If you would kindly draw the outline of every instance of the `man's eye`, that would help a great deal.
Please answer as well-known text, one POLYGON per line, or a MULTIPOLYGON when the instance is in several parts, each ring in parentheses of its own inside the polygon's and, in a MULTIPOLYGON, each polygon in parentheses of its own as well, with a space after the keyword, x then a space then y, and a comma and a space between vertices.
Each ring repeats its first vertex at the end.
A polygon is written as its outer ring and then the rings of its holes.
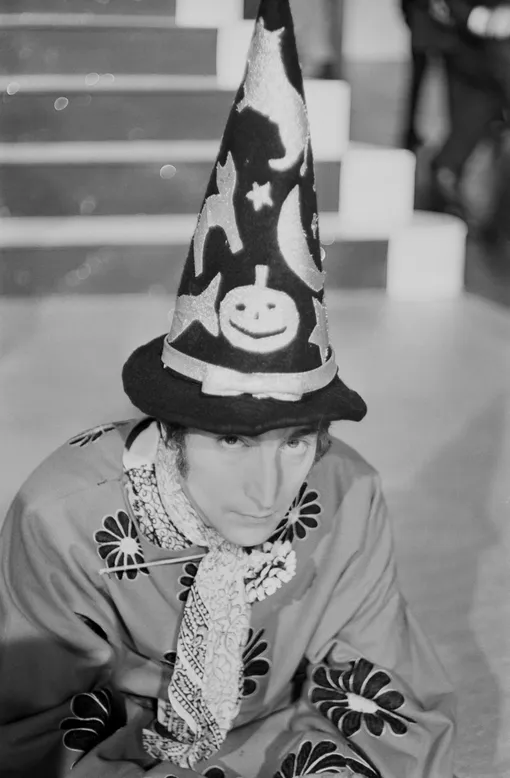
POLYGON ((226 435, 218 438, 218 442, 222 445, 227 448, 238 448, 244 445, 242 440, 238 436, 232 435, 226 435))
POLYGON ((295 439, 289 439, 286 443, 287 447, 293 450, 300 450, 304 451, 308 447, 309 443, 308 441, 302 438, 297 438, 295 439))

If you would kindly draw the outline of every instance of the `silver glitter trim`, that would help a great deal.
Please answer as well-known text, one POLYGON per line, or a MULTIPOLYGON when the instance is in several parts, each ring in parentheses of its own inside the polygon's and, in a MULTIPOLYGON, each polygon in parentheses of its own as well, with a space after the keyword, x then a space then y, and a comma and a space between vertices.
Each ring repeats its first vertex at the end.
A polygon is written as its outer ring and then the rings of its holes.
POLYGON ((164 365, 202 384, 202 391, 206 394, 221 396, 234 396, 245 393, 261 398, 270 397, 287 401, 299 401, 304 394, 324 388, 333 380, 338 370, 333 351, 326 363, 310 371, 295 373, 244 373, 205 362, 183 353, 171 346, 169 340, 165 338, 162 355, 162 360, 164 365))
POLYGON ((286 153, 282 158, 269 160, 270 167, 277 171, 285 171, 292 167, 304 151, 305 155, 301 171, 306 171, 306 156, 309 134, 309 122, 305 102, 299 93, 288 80, 282 56, 281 40, 286 28, 270 31, 266 30, 263 19, 259 19, 250 47, 246 77, 244 83, 244 97, 236 106, 239 112, 248 107, 265 116, 272 122, 277 125, 281 141, 286 153))
POLYGON ((282 206, 278 223, 277 234, 280 250, 284 259, 291 270, 314 291, 318 292, 323 289, 325 280, 325 272, 318 269, 310 253, 305 233, 302 226, 300 211, 300 193, 299 186, 295 186, 291 191, 282 206))
POLYGON ((176 340, 194 321, 198 321, 210 334, 217 337, 219 334, 219 327, 218 318, 215 307, 222 273, 218 273, 214 278, 206 289, 200 294, 195 296, 191 295, 182 295, 177 298, 171 329, 168 338, 172 341, 176 340))
POLYGON ((309 339, 308 343, 315 345, 319 348, 322 363, 325 364, 329 348, 329 339, 327 315, 327 311, 326 306, 314 298, 313 301, 316 319, 316 325, 313 330, 309 339))
POLYGON ((221 331, 230 343, 236 347, 252 353, 271 353, 287 346, 293 341, 299 329, 300 317, 294 300, 287 293, 266 286, 269 268, 265 265, 257 265, 255 269, 256 279, 255 284, 235 288, 229 291, 221 303, 219 315, 221 331))
POLYGON ((216 178, 218 190, 218 194, 214 194, 207 197, 199 217, 193 240, 195 275, 199 276, 203 270, 203 259, 205 242, 210 229, 218 225, 224 230, 232 253, 236 253, 243 249, 243 245, 237 225, 233 200, 237 179, 237 173, 231 152, 229 151, 225 165, 217 164, 216 171, 216 178))

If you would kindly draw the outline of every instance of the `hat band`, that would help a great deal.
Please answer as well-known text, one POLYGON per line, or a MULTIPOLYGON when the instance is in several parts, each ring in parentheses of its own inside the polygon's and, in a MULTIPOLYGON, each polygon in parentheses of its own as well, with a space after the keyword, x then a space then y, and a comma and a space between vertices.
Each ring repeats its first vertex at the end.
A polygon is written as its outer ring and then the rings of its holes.
POLYGON ((172 347, 165 337, 162 355, 163 364, 175 371, 202 384, 202 391, 206 394, 220 396, 234 396, 245 393, 250 394, 261 399, 270 397, 276 399, 295 402, 300 400, 304 394, 322 389, 333 380, 337 372, 337 367, 333 350, 326 363, 310 371, 295 373, 245 373, 211 364, 185 354, 172 347))

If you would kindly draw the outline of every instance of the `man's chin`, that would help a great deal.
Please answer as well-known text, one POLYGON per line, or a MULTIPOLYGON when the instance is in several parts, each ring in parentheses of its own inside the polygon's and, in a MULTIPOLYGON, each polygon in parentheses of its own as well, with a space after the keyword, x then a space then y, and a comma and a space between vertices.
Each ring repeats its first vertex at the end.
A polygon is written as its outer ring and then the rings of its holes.
POLYGON ((261 545, 267 541, 274 533, 279 523, 262 530, 262 528, 246 529, 234 533, 226 539, 233 544, 246 548, 253 548, 261 545))

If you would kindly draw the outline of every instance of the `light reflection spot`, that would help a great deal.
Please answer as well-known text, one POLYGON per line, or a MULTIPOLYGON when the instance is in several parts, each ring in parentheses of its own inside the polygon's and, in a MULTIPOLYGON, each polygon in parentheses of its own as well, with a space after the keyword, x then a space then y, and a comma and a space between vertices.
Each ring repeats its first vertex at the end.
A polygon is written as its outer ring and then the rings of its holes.
POLYGON ((175 167, 171 164, 167 164, 162 166, 160 170, 160 177, 167 180, 172 179, 175 175, 177 171, 175 167))
POLYGON ((65 109, 69 104, 69 100, 65 97, 60 97, 56 99, 54 103, 54 107, 56 111, 61 111, 65 109))

